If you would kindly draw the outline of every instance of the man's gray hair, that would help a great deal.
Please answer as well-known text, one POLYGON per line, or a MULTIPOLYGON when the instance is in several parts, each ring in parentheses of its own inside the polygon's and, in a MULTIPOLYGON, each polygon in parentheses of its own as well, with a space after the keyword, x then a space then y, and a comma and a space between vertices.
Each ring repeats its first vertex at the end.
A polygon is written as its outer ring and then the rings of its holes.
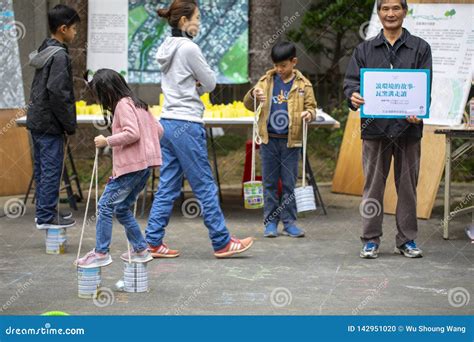
MULTIPOLYGON (((401 5, 404 10, 408 10, 408 7, 407 0, 400 0, 401 5)), ((377 0, 377 11, 380 11, 383 3, 386 1, 384 0, 377 0)))

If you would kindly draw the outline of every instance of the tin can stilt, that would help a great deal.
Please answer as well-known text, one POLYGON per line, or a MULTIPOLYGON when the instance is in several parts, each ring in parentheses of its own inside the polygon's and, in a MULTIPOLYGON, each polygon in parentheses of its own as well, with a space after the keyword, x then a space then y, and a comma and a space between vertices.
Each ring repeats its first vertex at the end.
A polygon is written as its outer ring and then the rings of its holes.
POLYGON ((46 229, 46 254, 54 254, 56 255, 65 253, 67 248, 67 240, 66 229, 46 229))
POLYGON ((88 299, 93 298, 98 298, 99 289, 101 285, 101 267, 93 268, 85 268, 77 267, 78 287, 78 294, 79 298, 84 298, 88 299))
POLYGON ((124 262, 124 279, 123 277, 124 284, 124 292, 131 292, 135 293, 142 292, 148 292, 148 278, 147 263, 132 263, 124 262))

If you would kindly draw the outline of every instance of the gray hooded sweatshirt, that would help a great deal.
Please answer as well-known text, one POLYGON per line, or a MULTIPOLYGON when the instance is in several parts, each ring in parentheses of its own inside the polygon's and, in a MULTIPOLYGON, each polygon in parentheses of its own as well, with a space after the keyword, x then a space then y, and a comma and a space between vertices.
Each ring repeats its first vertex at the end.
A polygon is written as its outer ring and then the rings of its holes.
POLYGON ((188 38, 182 37, 168 37, 159 48, 157 58, 160 65, 162 76, 162 90, 164 94, 164 103, 161 118, 181 120, 203 123, 204 106, 200 98, 202 94, 213 91, 216 85, 216 78, 214 73, 206 61, 198 45, 188 38), (201 84, 197 87, 196 82, 201 84))
POLYGON ((51 58, 58 52, 66 49, 62 47, 56 46, 48 46, 39 52, 36 50, 29 54, 29 65, 35 68, 36 69, 40 69, 44 67, 46 65, 50 58, 51 58))

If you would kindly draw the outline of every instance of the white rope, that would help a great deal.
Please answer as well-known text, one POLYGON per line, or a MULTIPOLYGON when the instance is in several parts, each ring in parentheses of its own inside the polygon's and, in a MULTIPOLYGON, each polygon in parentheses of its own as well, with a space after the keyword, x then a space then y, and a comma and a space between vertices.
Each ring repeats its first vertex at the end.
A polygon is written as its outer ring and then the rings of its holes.
POLYGON ((308 127, 307 123, 305 119, 303 119, 303 161, 302 180, 302 187, 304 188, 306 184, 306 162, 307 144, 307 139, 308 127))
MULTIPOLYGON (((128 258, 128 263, 131 264, 131 254, 130 243, 127 237, 127 242, 128 258)), ((136 218, 137 208, 138 198, 137 199, 134 205, 134 207, 133 213, 135 220, 136 218)))
MULTIPOLYGON (((97 220, 98 214, 98 200, 99 195, 98 180, 98 156, 97 158, 97 163, 95 167, 95 202, 96 218, 97 220)), ((99 150, 97 149, 96 150, 97 157, 99 152, 99 150)))
POLYGON ((255 173, 256 165, 255 167, 256 161, 256 155, 255 157, 256 149, 256 144, 261 144, 261 137, 259 136, 258 129, 258 125, 259 113, 261 109, 262 105, 261 103, 257 108, 257 99, 255 95, 254 96, 254 119, 252 133, 252 147, 251 178, 251 182, 254 182, 256 177, 255 173))
POLYGON ((92 187, 94 183, 94 177, 96 181, 96 216, 98 215, 97 210, 97 204, 98 188, 97 184, 98 184, 97 180, 98 170, 97 172, 98 166, 98 160, 99 150, 97 147, 96 150, 94 162, 91 179, 89 189, 86 205, 81 233, 80 238, 78 250, 76 259, 74 263, 77 267, 77 263, 79 259, 82 245, 85 227, 87 222, 87 218, 92 191, 92 187))

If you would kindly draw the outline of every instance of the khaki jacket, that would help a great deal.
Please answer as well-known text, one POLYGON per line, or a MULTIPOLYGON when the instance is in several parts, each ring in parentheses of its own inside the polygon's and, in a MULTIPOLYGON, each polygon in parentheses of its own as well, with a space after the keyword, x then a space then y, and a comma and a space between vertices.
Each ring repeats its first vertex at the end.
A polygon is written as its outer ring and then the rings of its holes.
MULTIPOLYGON (((302 124, 301 113, 308 110, 312 115, 312 120, 316 119, 316 102, 312 85, 310 81, 304 77, 300 71, 295 70, 295 80, 288 96, 288 113, 289 117, 288 138, 288 148, 302 147, 302 124)), ((267 129, 268 121, 270 116, 271 102, 273 94, 273 77, 277 71, 273 69, 268 71, 244 97, 244 105, 249 110, 254 111, 254 99, 252 93, 254 88, 257 87, 263 90, 268 100, 263 103, 258 122, 258 132, 262 140, 262 143, 267 144, 269 139, 267 129)))

